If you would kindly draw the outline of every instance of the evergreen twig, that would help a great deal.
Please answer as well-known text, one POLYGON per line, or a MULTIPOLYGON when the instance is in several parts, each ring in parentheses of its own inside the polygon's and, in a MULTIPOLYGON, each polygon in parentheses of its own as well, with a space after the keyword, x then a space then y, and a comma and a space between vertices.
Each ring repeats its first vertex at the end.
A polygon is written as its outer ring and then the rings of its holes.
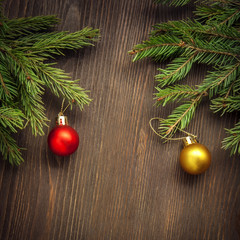
POLYGON ((53 59, 58 55, 64 55, 64 50, 74 50, 93 45, 99 38, 99 30, 88 27, 76 32, 71 33, 67 32, 52 32, 53 28, 60 20, 55 16, 41 16, 12 19, 6 18, 3 14, 1 0, 0 1, 0 151, 6 161, 8 159, 11 164, 19 165, 23 160, 21 153, 21 149, 18 145, 11 134, 23 129, 29 124, 34 135, 44 135, 44 126, 47 126, 48 119, 45 113, 45 109, 42 97, 46 88, 50 89, 55 96, 65 98, 71 106, 75 102, 81 109, 92 100, 87 96, 87 91, 79 86, 79 80, 71 80, 69 75, 62 70, 53 66, 54 64, 46 63, 46 60, 53 59))
MULTIPOLYGON (((160 73, 156 75, 157 84, 155 96, 157 106, 165 106, 168 102, 183 101, 183 103, 176 107, 168 117, 160 123, 159 128, 160 134, 165 137, 171 137, 177 130, 186 128, 194 116, 195 112, 203 97, 208 96, 211 100, 210 109, 215 113, 219 112, 223 114, 235 111, 240 111, 240 37, 239 21, 240 17, 239 0, 216 0, 206 1, 193 1, 200 4, 196 6, 195 18, 156 24, 150 34, 149 39, 140 44, 136 45, 128 54, 134 55, 133 61, 150 57, 157 61, 163 61, 167 59, 171 61, 164 69, 159 68, 160 73), (213 67, 207 73, 202 82, 196 86, 181 85, 177 82, 184 80, 190 71, 194 63, 197 64, 201 63, 213 67)), ((229 135, 223 141, 223 149, 231 149, 231 154, 240 153, 240 122, 231 129, 226 130, 229 135)), ((177 6, 182 6, 190 2, 190 0, 155 0, 155 2, 177 6)))

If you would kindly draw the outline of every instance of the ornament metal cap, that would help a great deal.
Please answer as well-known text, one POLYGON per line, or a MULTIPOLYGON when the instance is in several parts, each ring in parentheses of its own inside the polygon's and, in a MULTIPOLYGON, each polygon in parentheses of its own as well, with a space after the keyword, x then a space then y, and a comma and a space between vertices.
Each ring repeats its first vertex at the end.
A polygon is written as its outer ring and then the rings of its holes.
POLYGON ((67 116, 64 116, 62 112, 61 111, 58 115, 56 123, 58 124, 56 125, 68 125, 68 123, 67 116))
POLYGON ((185 147, 192 144, 197 143, 197 140, 195 138, 191 136, 186 136, 188 137, 183 138, 183 143, 184 147, 185 147))

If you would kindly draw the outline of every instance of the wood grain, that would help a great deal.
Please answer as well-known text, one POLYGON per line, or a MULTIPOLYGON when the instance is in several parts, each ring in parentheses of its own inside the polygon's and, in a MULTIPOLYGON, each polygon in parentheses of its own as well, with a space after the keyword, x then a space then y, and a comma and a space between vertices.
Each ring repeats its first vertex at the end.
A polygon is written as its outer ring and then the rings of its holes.
MULTIPOLYGON (((133 239, 190 240, 194 239, 225 240, 240 239, 240 162, 238 157, 229 157, 229 153, 221 150, 221 141, 225 134, 223 128, 232 126, 239 117, 235 115, 229 115, 221 118, 209 111, 209 102, 204 102, 188 130, 198 135, 200 141, 207 146, 212 153, 213 160, 210 169, 203 175, 194 177, 186 174, 179 168, 178 157, 182 147, 180 142, 172 142, 165 144, 149 129, 148 120, 154 116, 165 117, 173 110, 172 106, 165 108, 157 108, 153 106, 154 76, 159 65, 148 60, 132 63, 132 58, 126 53, 136 44, 147 38, 153 24, 159 22, 191 16, 192 7, 172 8, 154 4, 152 0, 42 0, 9 0, 4 2, 5 13, 9 18, 28 16, 55 14, 63 20, 57 30, 77 31, 86 25, 101 29, 101 41, 94 47, 84 49, 58 59, 58 66, 71 73, 72 77, 81 79, 80 85, 91 91, 92 102, 82 113, 77 109, 67 111, 70 123, 79 133, 81 141, 78 151, 70 157, 62 159, 53 155, 48 149, 46 141, 48 132, 54 124, 54 120, 60 108, 61 100, 54 97, 46 90, 45 99, 47 115, 52 121, 45 137, 33 137, 29 128, 18 135, 18 142, 29 150, 24 153, 25 163, 17 168, 1 161, 0 172, 0 238, 4 240, 55 239, 61 240, 78 239, 133 239)), ((196 66, 186 80, 193 83, 201 81, 206 70, 204 66, 196 66)))

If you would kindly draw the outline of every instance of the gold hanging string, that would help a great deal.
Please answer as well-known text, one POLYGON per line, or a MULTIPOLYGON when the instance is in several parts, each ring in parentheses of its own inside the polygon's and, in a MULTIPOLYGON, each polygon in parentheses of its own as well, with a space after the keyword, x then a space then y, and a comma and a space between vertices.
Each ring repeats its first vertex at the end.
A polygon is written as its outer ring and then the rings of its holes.
POLYGON ((63 115, 63 114, 67 109, 70 105, 70 103, 68 103, 68 104, 63 110, 65 99, 65 97, 62 102, 61 107, 60 114, 63 115))
MULTIPOLYGON (((153 128, 152 123, 153 120, 157 120, 161 121, 165 120, 163 118, 155 117, 156 118, 151 118, 149 122, 149 124, 153 132, 161 138, 167 140, 181 140, 186 138, 187 137, 171 138, 165 137, 160 134, 153 128)), ((179 128, 176 128, 188 136, 193 136, 191 137, 196 138, 198 137, 190 133, 179 128)))

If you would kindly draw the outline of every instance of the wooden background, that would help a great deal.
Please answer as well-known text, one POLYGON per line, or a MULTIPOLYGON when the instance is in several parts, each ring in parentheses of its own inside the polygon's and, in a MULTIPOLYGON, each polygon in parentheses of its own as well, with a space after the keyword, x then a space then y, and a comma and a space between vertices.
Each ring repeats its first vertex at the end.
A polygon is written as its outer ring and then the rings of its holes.
MULTIPOLYGON (((132 63, 132 57, 126 53, 136 44, 147 38, 153 24, 159 22, 191 16, 193 8, 188 6, 183 8, 172 8, 154 4, 152 0, 9 0, 4 2, 5 14, 11 18, 18 17, 55 14, 63 20, 57 30, 77 31, 85 26, 100 28, 102 37, 95 47, 86 48, 58 59, 58 66, 71 73, 72 77, 81 79, 80 85, 91 91, 92 102, 82 113, 76 108, 67 111, 70 123, 80 134, 80 145, 78 151, 70 157, 62 159, 53 155, 47 148, 47 134, 54 125, 54 120, 60 109, 61 100, 54 97, 47 91, 45 96, 46 112, 51 121, 49 129, 45 129, 46 135, 42 137, 32 137, 29 128, 18 135, 18 142, 29 150, 24 152, 25 163, 18 167, 11 167, 8 163, 1 161, 0 168, 0 239, 24 240, 103 239, 149 239, 166 240, 221 239, 232 240, 240 238, 240 160, 236 157, 229 157, 229 153, 221 149, 221 141, 225 135, 224 128, 232 126, 239 117, 235 115, 220 117, 210 112, 208 106, 209 102, 204 102, 197 113, 188 130, 198 135, 200 142, 207 146, 212 154, 212 165, 205 174, 198 176, 190 176, 183 172, 179 166, 178 159, 182 146, 181 142, 172 142, 165 144, 151 131, 148 122, 151 117, 166 117, 174 107, 154 108, 153 94, 155 85, 154 76, 159 65, 149 60, 132 63)), ((187 78, 187 82, 198 83, 205 72, 205 66, 196 66, 187 78)))

